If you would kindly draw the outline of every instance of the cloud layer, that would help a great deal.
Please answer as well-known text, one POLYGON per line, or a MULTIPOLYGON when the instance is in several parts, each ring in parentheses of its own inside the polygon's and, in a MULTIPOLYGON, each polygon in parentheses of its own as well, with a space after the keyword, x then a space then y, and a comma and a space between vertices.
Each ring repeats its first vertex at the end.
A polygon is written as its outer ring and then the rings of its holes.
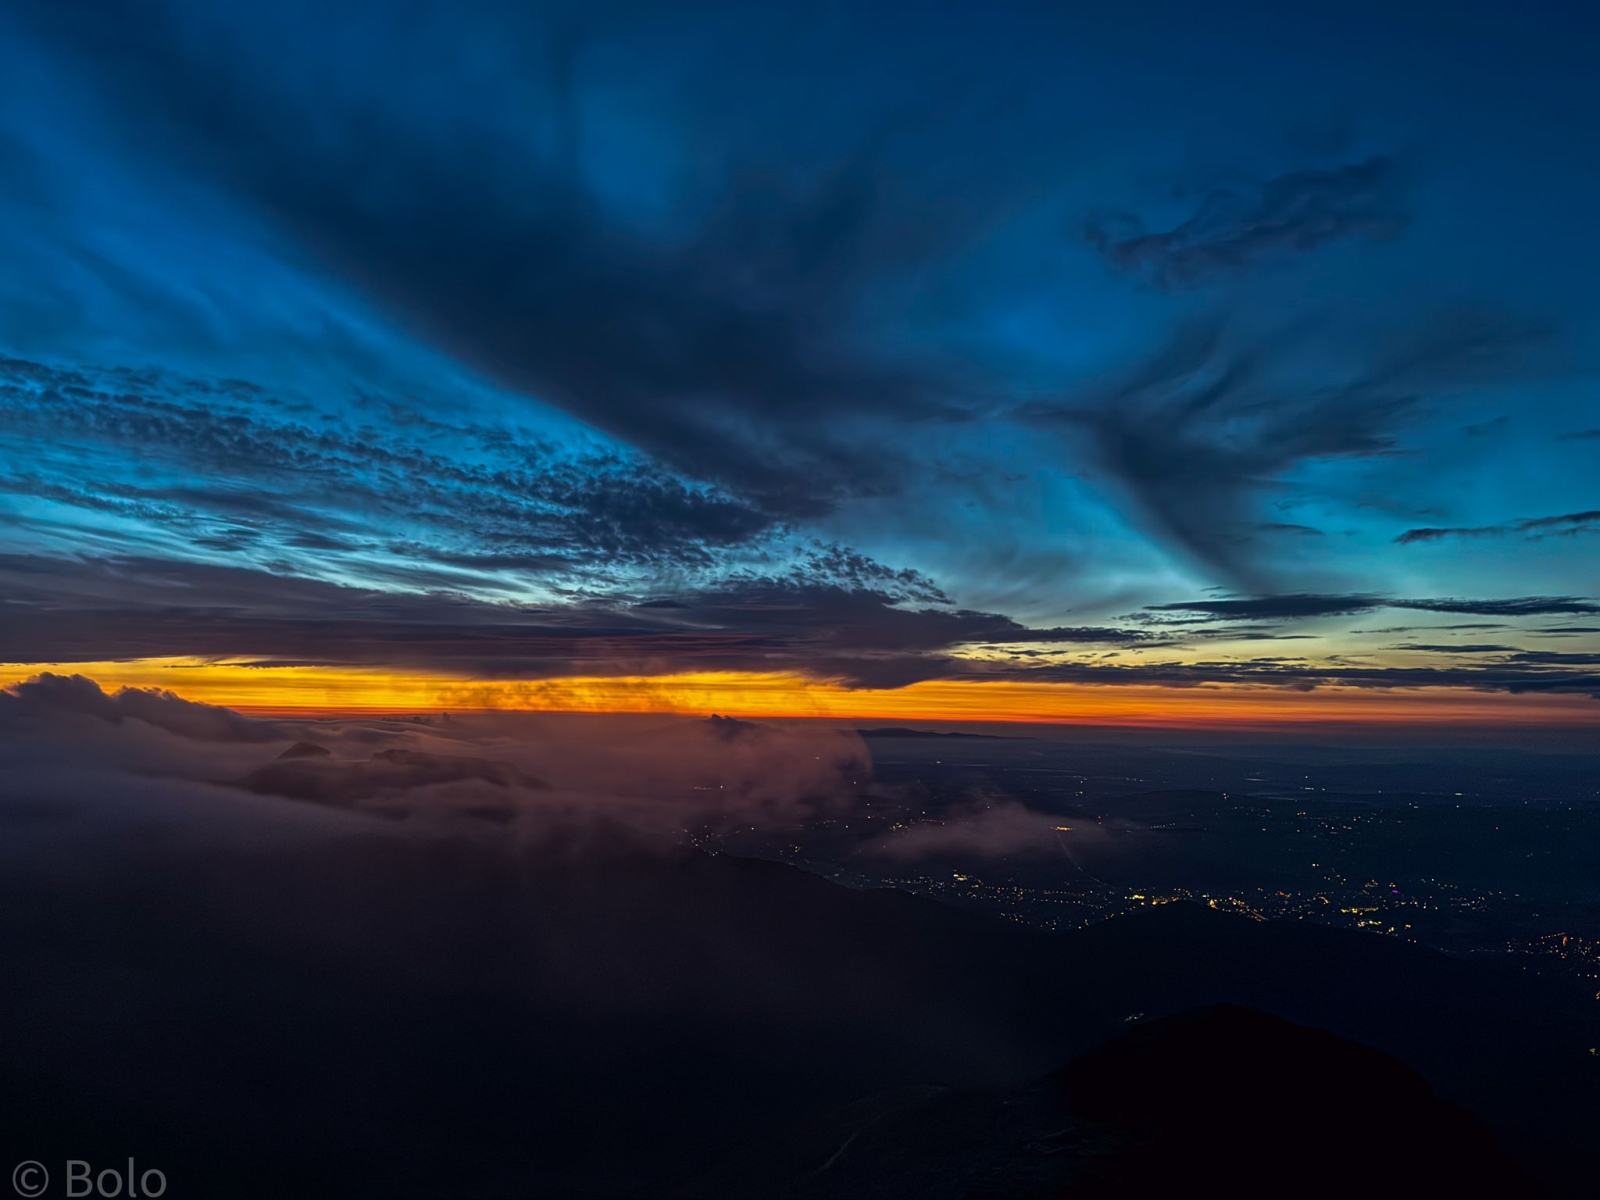
POLYGON ((1248 269, 1266 258, 1310 252, 1327 243, 1357 236, 1382 239, 1397 236, 1407 223, 1398 196, 1397 169, 1394 160, 1382 156, 1323 170, 1300 170, 1254 184, 1210 189, 1200 197, 1192 216, 1165 232, 1142 232, 1135 217, 1103 218, 1091 224, 1085 238, 1117 269, 1142 274, 1157 286, 1172 288, 1200 285, 1219 275, 1248 269))
MULTIPOLYGON (((372 0, 245 9, 185 0, 13 5, 0 33, 0 551, 9 588, 0 659, 24 665, 162 656, 428 671, 461 682, 761 670, 881 689, 929 679, 1337 680, 1420 679, 1418 665, 1333 623, 1379 606, 1524 619, 1586 614, 1594 586, 1576 535, 1592 530, 1592 278, 1584 172, 1507 129, 1589 111, 1559 68, 1575 39, 1542 40, 1537 71, 1466 16, 1448 63, 1402 19, 1306 64, 1301 17, 1236 12, 1168 19, 1173 44, 1214 46, 1204 73, 1152 49, 1136 15, 1019 4, 991 24, 873 4, 852 9, 422 4, 402 19, 372 0), (1356 95, 1378 45, 1396 56, 1393 94, 1356 95), (1503 82, 1494 101, 1456 75, 1475 62, 1503 82)), ((1495 643, 1537 652, 1534 630, 1495 643)))

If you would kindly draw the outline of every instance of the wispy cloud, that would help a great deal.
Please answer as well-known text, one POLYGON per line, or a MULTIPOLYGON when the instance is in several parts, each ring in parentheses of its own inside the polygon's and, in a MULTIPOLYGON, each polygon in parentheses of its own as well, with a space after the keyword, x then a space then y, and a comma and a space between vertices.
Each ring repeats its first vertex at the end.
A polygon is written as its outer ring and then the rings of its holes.
POLYGON ((1352 375, 1309 388, 1286 382, 1277 364, 1294 350, 1295 338, 1241 348, 1218 321, 1185 327, 1123 380, 1082 396, 1030 403, 1020 418, 1086 444, 1093 462, 1161 537, 1240 588, 1263 589, 1271 584, 1270 558, 1249 535, 1260 530, 1255 505, 1286 475, 1307 463, 1376 458, 1400 452, 1402 435, 1416 419, 1423 398, 1451 388, 1494 380, 1519 371, 1542 335, 1521 322, 1474 310, 1440 313, 1369 352, 1369 362, 1352 375))
POLYGON ((1090 222, 1085 237, 1116 269, 1140 275, 1164 289, 1196 286, 1224 274, 1240 271, 1270 259, 1306 253, 1330 242, 1354 237, 1385 238, 1400 233, 1407 221, 1399 199, 1398 167, 1392 158, 1380 156, 1334 168, 1296 170, 1261 182, 1210 189, 1202 195, 1192 216, 1171 229, 1145 233, 1136 217, 1099 217, 1090 222))
POLYGON ((1557 534, 1566 535, 1600 532, 1600 510, 1588 510, 1552 516, 1519 520, 1499 525, 1472 527, 1426 527, 1407 530, 1395 538, 1396 543, 1404 545, 1437 542, 1452 538, 1474 538, 1519 535, 1535 540, 1557 534))

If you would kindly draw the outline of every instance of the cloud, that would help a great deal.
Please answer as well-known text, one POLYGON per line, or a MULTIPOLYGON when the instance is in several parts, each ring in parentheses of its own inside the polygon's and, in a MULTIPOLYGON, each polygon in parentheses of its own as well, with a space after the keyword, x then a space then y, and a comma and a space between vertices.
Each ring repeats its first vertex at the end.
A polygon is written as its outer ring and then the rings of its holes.
POLYGON ((0 691, 0 721, 14 721, 44 710, 90 716, 115 725, 131 719, 194 741, 263 743, 283 740, 287 726, 277 722, 250 718, 226 708, 186 700, 167 690, 124 688, 107 695, 95 681, 81 675, 65 676, 46 672, 0 691))
MULTIPOLYGON (((627 188, 640 201, 655 191, 671 213, 651 223, 620 199, 615 179, 597 178, 585 119, 614 95, 590 90, 584 68, 596 55, 648 53, 677 83, 676 106, 704 99, 695 64, 715 46, 661 60, 654 52, 664 19, 623 7, 600 16, 490 6, 474 23, 452 16, 397 28, 379 4, 343 8, 340 25, 367 48, 358 73, 270 17, 155 9, 103 0, 92 23, 62 22, 40 6, 33 22, 82 74, 126 145, 228 193, 329 273, 428 344, 510 389, 555 405, 671 469, 729 491, 763 513, 788 520, 818 517, 843 497, 892 489, 916 464, 865 432, 880 424, 961 419, 961 367, 873 353, 852 324, 861 302, 982 231, 983 213, 913 201, 918 189, 898 179, 882 129, 863 129, 825 160, 758 167, 753 146, 701 145, 681 172, 627 188), (452 54, 471 53, 485 90, 462 89, 452 54), (497 52, 476 53, 487 28, 497 30, 497 52), (505 103, 524 105, 529 121, 508 120, 505 103)), ((661 164, 629 156, 633 172, 661 164)))
POLYGON ((1171 289, 1198 286, 1220 275, 1238 272, 1262 262, 1311 251, 1330 242, 1359 236, 1375 239, 1394 237, 1407 223, 1399 202, 1398 170, 1393 159, 1381 156, 1327 170, 1299 170, 1257 183, 1213 189, 1204 194, 1191 217, 1164 232, 1143 232, 1134 218, 1092 220, 1085 238, 1116 269, 1141 276, 1159 287, 1171 289))
POLYGON ((1593 666, 1600 665, 1600 652, 1562 652, 1521 650, 1512 655, 1510 661, 1538 665, 1593 666))
POLYGON ((1318 537, 1325 536, 1323 531, 1303 524, 1279 522, 1268 522, 1259 524, 1258 528, 1261 532, 1304 536, 1313 536, 1318 537))
MULTIPOLYGON (((382 4, 353 0, 332 19, 302 0, 272 10, 93 0, 90 19, 68 20, 51 4, 18 6, 15 57, 39 61, 38 110, 63 98, 61 190, 112 193, 123 174, 139 177, 153 214, 205 213, 209 244, 239 244, 321 297, 341 321, 305 316, 305 338, 325 346, 359 326, 423 352, 451 383, 431 393, 319 380, 300 394, 210 377, 177 354, 170 372, 122 371, 110 356, 69 370, 38 353, 11 365, 11 438, 50 449, 54 462, 14 461, 1 483, 39 532, 49 512, 58 544, 103 553, 108 529, 139 526, 131 553, 195 556, 384 587, 505 598, 630 589, 647 602, 786 555, 790 542, 829 522, 912 544, 1002 542, 995 528, 1032 521, 1016 550, 1035 564, 1052 531, 987 481, 1023 472, 1072 474, 1084 462, 1152 536, 1236 588, 1274 589, 1289 523, 1262 523, 1255 501, 1308 463, 1394 454, 1441 386, 1491 375, 1517 335, 1509 322, 1442 320, 1410 336, 1424 353, 1361 352, 1330 375, 1322 331, 1251 344, 1186 330, 1118 389, 1074 388, 1111 372, 1050 367, 1057 331, 1032 316, 1093 300, 1055 259, 1022 268, 1034 227, 1062 198, 1033 147, 1042 123, 1004 151, 990 108, 973 118, 944 64, 899 62, 888 87, 873 56, 841 56, 854 122, 819 117, 812 90, 792 83, 814 66, 783 21, 759 16, 688 39, 677 11, 467 5, 396 24, 382 4), (1065 464, 1052 444, 997 452, 1044 424, 1073 445, 1065 464), (782 59, 782 83, 767 88, 751 64, 782 59), (866 522, 850 506, 889 502, 890 520, 866 522), (969 528, 956 486, 985 500, 969 528), (1025 413, 1015 395, 1067 396, 1025 413), (486 395, 482 412, 455 401, 471 388, 486 395), (537 420, 562 434, 536 438, 518 423, 537 420), (303 37, 302 21, 328 28, 328 41, 303 37)), ((1392 233, 1404 220, 1398 164, 1378 157, 1207 190, 1169 229, 1095 233, 1108 259, 1171 287, 1340 240, 1392 233)), ((114 256, 81 292, 115 294, 170 277, 218 360, 258 332, 234 295, 210 296, 183 253, 165 244, 134 268, 114 256)), ((46 203, 39 219, 81 259, 99 240, 46 203)), ((296 313, 298 296, 268 289, 262 306, 296 313)))
MULTIPOLYGON (((442 785, 482 783, 499 790, 544 788, 543 781, 505 762, 465 755, 450 755, 394 747, 376 752, 362 762, 335 761, 331 755, 304 754, 267 763, 239 780, 237 785, 251 792, 332 805, 353 805, 378 797, 402 795, 420 788, 442 785)), ((493 811, 508 819, 516 813, 509 799, 493 811)))
POLYGON ((1190 688, 1222 684, 1274 687, 1305 691, 1328 687, 1382 690, 1393 689, 1444 688, 1520 694, 1577 695, 1600 699, 1600 674, 1571 667, 1589 665, 1581 659, 1568 665, 1518 654, 1500 662, 1446 667, 1351 666, 1339 661, 1316 663, 1300 660, 1269 659, 1126 664, 1104 663, 1065 663, 987 670, 982 677, 1019 681, 1117 686, 1144 686, 1190 688))
POLYGON ((1533 596, 1517 598, 1476 600, 1454 599, 1418 599, 1389 601, 1389 607, 1438 612, 1507 617, 1558 614, 1583 614, 1600 612, 1600 605, 1586 598, 1567 596, 1533 596))
POLYGON ((107 695, 92 679, 45 674, 0 692, 0 767, 23 779, 24 767, 71 775, 78 761, 110 776, 168 780, 180 793, 195 785, 241 805, 250 795, 448 827, 462 822, 514 827, 530 837, 604 822, 666 845, 683 843, 690 830, 760 823, 780 826, 841 803, 871 780, 871 759, 865 743, 853 731, 805 726, 789 729, 736 721, 736 737, 725 719, 699 720, 683 717, 581 717, 531 713, 457 713, 444 716, 275 722, 253 720, 225 708, 196 704, 159 690, 126 688, 107 695))
POLYGON ((777 530, 777 516, 717 488, 694 484, 636 455, 595 446, 565 446, 525 431, 444 416, 373 422, 365 411, 311 413, 248 384, 191 378, 171 372, 57 367, 19 360, 0 360, 0 441, 34 448, 0 472, 0 492, 43 498, 58 504, 156 526, 163 534, 260 563, 282 558, 326 570, 331 565, 413 586, 496 587, 508 572, 539 579, 633 567, 709 567, 722 550, 759 544, 777 530))
POLYGON ((1011 799, 995 797, 974 799, 940 819, 919 820, 862 846, 862 853, 900 862, 920 862, 932 859, 1030 857, 1065 854, 1062 838, 1084 834, 1070 832, 1061 817, 1034 811, 1011 799))
POLYGON ((1446 630, 1450 631, 1465 630, 1500 629, 1512 628, 1504 623, 1475 622, 1439 625, 1416 626, 1412 625, 1353 630, 1352 633, 1389 634, 1408 633, 1423 630, 1446 630))
POLYGON ((1543 334, 1521 323, 1479 311, 1443 312, 1370 350, 1365 367, 1310 387, 1282 368, 1300 340, 1297 334, 1243 348, 1233 342, 1218 319, 1179 328, 1161 348, 1119 382, 1077 396, 1030 403, 1018 411, 1020 421, 1057 432, 1074 451, 1087 450, 1100 475, 1123 494, 1155 535, 1237 586, 1266 591, 1272 572, 1263 566, 1256 501, 1300 465, 1331 460, 1375 458, 1400 452, 1399 434, 1414 420, 1424 399, 1444 390, 1500 378, 1522 365, 1543 334))
POLYGON ((1539 596, 1482 599, 1430 598, 1391 598, 1374 594, 1328 595, 1293 593, 1289 594, 1202 600, 1146 606, 1144 612, 1190 614, 1195 621, 1215 621, 1236 619, 1287 620, 1362 613, 1382 608, 1493 616, 1520 616, 1600 612, 1600 605, 1579 596, 1539 596))
POLYGON ((1324 595, 1305 593, 1221 599, 1211 599, 1145 606, 1144 612, 1185 614, 1196 620, 1284 620, 1359 613, 1386 606, 1384 597, 1371 594, 1339 595, 1324 595))
POLYGON ((1471 538, 1504 536, 1514 534, 1523 534, 1530 540, 1537 540, 1556 533, 1567 535, 1600 532, 1600 510, 1588 510, 1554 516, 1520 520, 1496 526, 1440 528, 1416 528, 1405 531, 1394 539, 1396 543, 1404 545, 1442 541, 1449 538, 1471 538))
POLYGON ((851 785, 838 769, 862 748, 851 736, 777 730, 729 742, 695 721, 508 717, 318 722, 316 735, 344 762, 360 747, 538 764, 550 785, 541 791, 471 779, 413 783, 368 802, 304 804, 214 780, 244 760, 272 762, 273 746, 191 742, 149 725, 45 708, 27 732, 0 725, 0 883, 7 906, 0 941, 8 976, 3 1074, 30 1094, 30 1130, 95 1157, 121 1144, 127 1121, 83 1122, 82 1090, 131 1098, 124 1114, 140 1128, 182 1132, 159 1160, 210 1195, 292 1191, 311 1175, 345 1193, 492 1192, 509 1180, 538 1194, 661 1194, 773 1120, 824 1110, 838 1098, 936 1078, 976 1083, 1033 1073, 1063 1056, 1059 998, 1073 995, 1071 972, 1051 968, 1040 1000, 1041 933, 966 921, 927 900, 847 889, 778 863, 699 852, 689 843, 716 822, 786 828, 851 785), (981 983, 930 1006, 928 988, 954 955, 983 966, 981 983), (751 1064, 771 1086, 752 1112, 751 1064))
POLYGON ((1496 653, 1515 653, 1516 647, 1506 645, 1485 643, 1468 643, 1456 645, 1448 645, 1417 643, 1404 643, 1395 645, 1391 649, 1419 652, 1452 655, 1476 655, 1496 653))
MULTIPOLYGON (((176 656, 258 665, 362 666, 423 673, 441 680, 440 705, 454 708, 587 707, 564 680, 571 676, 642 676, 639 690, 659 689, 664 706, 673 708, 671 674, 691 671, 788 672, 852 687, 897 688, 925 680, 981 680, 1045 654, 1064 678, 1111 682, 1125 677, 1082 656, 1120 650, 1146 655, 1188 644, 1296 640, 1309 635, 1273 628, 1274 624, 1392 609, 1511 618, 1600 612, 1600 604, 1582 597, 1420 598, 1302 593, 1202 599, 1147 607, 1133 625, 1028 627, 1004 615, 927 602, 925 581, 888 571, 880 588, 825 582, 809 569, 775 576, 749 574, 669 597, 590 597, 553 605, 493 604, 449 594, 393 594, 225 567, 143 560, 63 560, 14 556, 0 559, 0 580, 9 590, 8 620, 0 630, 0 661, 82 662, 176 656)), ((1210 675, 1218 681, 1253 679, 1271 685, 1337 677, 1337 663, 1285 671, 1272 659, 1253 663, 1142 664, 1126 681, 1189 686, 1210 675)), ((1393 686, 1500 686, 1488 677, 1420 683, 1395 675, 1393 686)), ((188 723, 222 737, 227 721, 202 707, 188 723)), ((1058 676, 1026 672, 1018 677, 1047 683, 1058 676)))
POLYGON ((1110 627, 1028 627, 1003 615, 957 608, 915 572, 894 571, 850 553, 824 547, 782 575, 734 574, 714 584, 640 602, 625 593, 545 605, 490 603, 448 593, 392 593, 234 567, 145 559, 65 560, 22 556, 0 557, 0 574, 12 603, 0 637, 0 661, 65 662, 183 655, 240 661, 358 664, 433 670, 457 678, 550 679, 572 674, 660 674, 678 670, 792 670, 869 686, 895 686, 947 672, 947 654, 975 644, 1036 642, 1085 645, 1130 645, 1149 640, 1148 632, 1110 627))

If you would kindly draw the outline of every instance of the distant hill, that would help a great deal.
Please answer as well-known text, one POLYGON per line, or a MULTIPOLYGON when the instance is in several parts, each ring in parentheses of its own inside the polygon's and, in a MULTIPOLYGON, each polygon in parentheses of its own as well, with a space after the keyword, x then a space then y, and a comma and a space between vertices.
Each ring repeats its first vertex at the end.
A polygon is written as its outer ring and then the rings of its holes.
POLYGON ((319 744, 302 741, 297 741, 287 749, 277 756, 281 760, 310 759, 331 757, 331 752, 325 747, 319 744))
POLYGON ((1060 1070, 1023 1086, 987 1089, 911 1088, 878 1096, 816 1116, 751 1144, 675 1194, 677 1200, 958 1200, 973 1196, 1101 1198, 1200 1194, 1266 1198, 1359 1195, 1527 1195, 1533 1186, 1466 1109, 1436 1099, 1424 1078, 1391 1057, 1364 1045, 1243 1007, 1222 1004, 1136 1025, 1060 1070))
POLYGON ((772 735, 777 732, 773 727, 737 718, 713 714, 701 723, 710 730, 720 740, 729 742, 748 738, 772 735))

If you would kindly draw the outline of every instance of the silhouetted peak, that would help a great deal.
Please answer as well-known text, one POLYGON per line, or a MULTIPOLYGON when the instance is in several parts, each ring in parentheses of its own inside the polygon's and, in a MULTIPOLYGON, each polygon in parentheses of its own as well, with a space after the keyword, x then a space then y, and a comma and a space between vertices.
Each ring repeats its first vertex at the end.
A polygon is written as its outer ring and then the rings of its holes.
POLYGON ((775 732, 771 727, 733 717, 712 714, 705 723, 716 737, 726 741, 731 741, 775 732))
POLYGON ((297 741, 277 757, 281 760, 320 758, 331 757, 331 752, 325 747, 311 742, 297 741))
POLYGON ((1327 1195, 1374 1191, 1384 1194, 1524 1194, 1527 1184, 1468 1110, 1436 1099, 1427 1081, 1403 1063, 1372 1047, 1244 1007, 1226 1004, 1189 1011, 1137 1026, 1054 1074, 1048 1081, 1066 1110, 1132 1140, 1091 1195, 1162 1194, 1203 1182, 1234 1195, 1327 1195))

